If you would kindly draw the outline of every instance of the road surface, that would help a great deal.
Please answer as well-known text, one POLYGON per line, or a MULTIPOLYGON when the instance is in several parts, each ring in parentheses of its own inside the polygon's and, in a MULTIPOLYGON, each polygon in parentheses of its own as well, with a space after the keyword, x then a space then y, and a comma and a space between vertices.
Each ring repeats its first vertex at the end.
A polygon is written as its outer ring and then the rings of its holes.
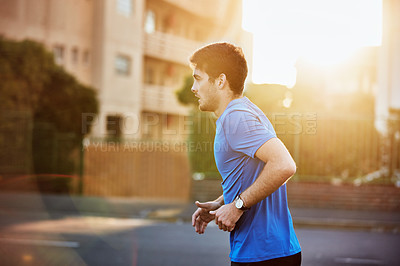
MULTIPOLYGON (((229 235, 213 225, 209 227, 204 235, 197 235, 189 223, 171 223, 141 219, 99 217, 95 216, 84 216, 64 214, 52 214, 33 212, 1 212, 0 217, 0 265, 136 265, 195 266, 200 265, 215 266, 229 265, 229 235)), ((303 265, 309 266, 358 265, 400 265, 400 234, 376 232, 310 229, 300 228, 296 230, 303 250, 303 265)))

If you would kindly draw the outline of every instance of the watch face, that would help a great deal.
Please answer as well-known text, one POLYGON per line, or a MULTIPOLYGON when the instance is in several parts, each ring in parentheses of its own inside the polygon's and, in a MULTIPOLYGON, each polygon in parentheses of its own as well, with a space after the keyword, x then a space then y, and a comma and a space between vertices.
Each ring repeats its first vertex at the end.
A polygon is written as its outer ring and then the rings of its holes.
POLYGON ((236 201, 235 205, 237 209, 238 208, 239 209, 243 207, 243 201, 239 198, 237 198, 236 201))

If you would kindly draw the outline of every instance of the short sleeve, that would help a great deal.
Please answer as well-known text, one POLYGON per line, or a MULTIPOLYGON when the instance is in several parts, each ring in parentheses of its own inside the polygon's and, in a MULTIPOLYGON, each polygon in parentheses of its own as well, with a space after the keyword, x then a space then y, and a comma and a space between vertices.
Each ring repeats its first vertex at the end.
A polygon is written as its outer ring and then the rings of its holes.
POLYGON ((266 142, 270 139, 277 136, 276 135, 269 121, 266 117, 257 117, 257 115, 248 111, 242 110, 236 110, 229 113, 225 118, 223 122, 223 130, 229 145, 234 151, 243 153, 253 158, 254 158, 257 150, 266 142))

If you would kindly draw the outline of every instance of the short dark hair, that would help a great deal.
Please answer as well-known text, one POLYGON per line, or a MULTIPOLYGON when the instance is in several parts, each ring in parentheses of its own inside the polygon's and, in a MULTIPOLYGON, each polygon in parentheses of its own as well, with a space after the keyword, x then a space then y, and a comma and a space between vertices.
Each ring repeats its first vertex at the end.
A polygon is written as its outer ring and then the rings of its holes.
POLYGON ((213 43, 203 47, 194 52, 189 60, 193 66, 207 73, 213 82, 220 74, 224 73, 234 94, 237 95, 242 94, 244 87, 244 83, 248 73, 247 62, 241 48, 229 43, 224 42, 220 43, 213 43))

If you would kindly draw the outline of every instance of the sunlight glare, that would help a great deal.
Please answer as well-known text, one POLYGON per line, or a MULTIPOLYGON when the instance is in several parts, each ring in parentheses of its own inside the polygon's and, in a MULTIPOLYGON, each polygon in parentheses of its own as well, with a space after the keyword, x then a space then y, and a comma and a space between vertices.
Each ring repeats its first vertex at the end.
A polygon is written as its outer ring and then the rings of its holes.
POLYGON ((283 0, 279 1, 267 0, 243 0, 243 29, 254 34, 253 61, 253 83, 277 83, 292 87, 295 83, 295 77, 296 71, 294 67, 297 58, 301 56, 313 63, 323 66, 341 63, 354 53, 357 49, 367 46, 380 46, 382 37, 382 0, 283 0))

